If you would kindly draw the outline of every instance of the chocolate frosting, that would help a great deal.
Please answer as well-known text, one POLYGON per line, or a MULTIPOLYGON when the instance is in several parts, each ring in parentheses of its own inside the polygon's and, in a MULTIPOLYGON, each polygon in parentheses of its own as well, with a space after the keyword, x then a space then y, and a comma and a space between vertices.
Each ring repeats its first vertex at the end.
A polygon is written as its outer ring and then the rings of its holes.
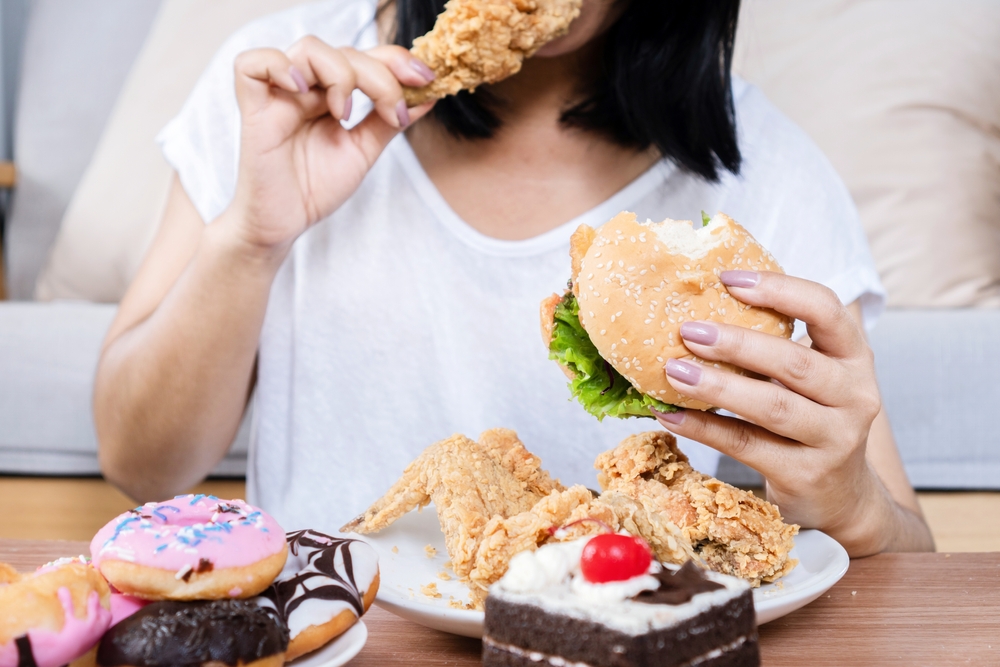
POLYGON ((232 666, 253 661, 284 652, 288 644, 288 631, 273 613, 250 602, 238 600, 187 602, 163 601, 152 603, 109 629, 100 642, 97 655, 97 664, 103 667, 130 665, 138 667, 198 667, 206 662, 214 661, 232 666))
POLYGON ((352 606, 359 617, 364 613, 363 595, 365 591, 359 589, 355 579, 352 555, 349 546, 354 540, 334 537, 310 530, 303 530, 286 534, 290 553, 298 556, 300 549, 315 550, 308 554, 311 571, 303 571, 288 578, 279 577, 261 596, 271 600, 283 621, 287 623, 290 616, 301 604, 310 599, 345 602, 352 606), (338 553, 342 555, 343 575, 335 566, 338 553))
POLYGON ((653 575, 659 582, 659 589, 643 591, 631 599, 637 602, 655 604, 678 605, 686 603, 699 593, 707 592, 724 588, 724 586, 705 577, 701 569, 691 561, 687 561, 675 572, 664 568, 658 573, 653 575))
POLYGON ((18 667, 37 667, 33 654, 29 638, 26 634, 15 639, 18 655, 18 667))

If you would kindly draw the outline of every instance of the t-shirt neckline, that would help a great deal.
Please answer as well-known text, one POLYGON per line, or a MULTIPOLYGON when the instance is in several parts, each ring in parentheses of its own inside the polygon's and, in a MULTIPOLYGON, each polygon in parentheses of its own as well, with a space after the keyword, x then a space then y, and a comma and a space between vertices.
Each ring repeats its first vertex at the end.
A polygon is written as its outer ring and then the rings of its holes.
POLYGON ((450 206, 430 179, 404 135, 400 135, 393 140, 388 148, 400 165, 419 196, 432 213, 445 228, 467 246, 488 255, 511 257, 533 256, 565 246, 570 235, 580 224, 587 224, 593 227, 599 226, 623 210, 627 209, 663 182, 676 168, 669 160, 659 160, 639 176, 600 204, 551 230, 530 238, 521 240, 505 240, 488 236, 475 229, 460 217, 450 206))

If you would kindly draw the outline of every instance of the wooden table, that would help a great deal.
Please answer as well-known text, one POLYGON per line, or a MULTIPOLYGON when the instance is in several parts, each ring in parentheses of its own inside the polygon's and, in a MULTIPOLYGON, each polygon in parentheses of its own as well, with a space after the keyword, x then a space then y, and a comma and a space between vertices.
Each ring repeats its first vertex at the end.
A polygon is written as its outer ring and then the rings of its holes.
MULTIPOLYGON (((806 607, 760 628, 760 643, 765 666, 880 665, 1000 665, 1000 553, 950 554, 887 554, 853 561, 847 575, 825 595, 806 607)), ((355 667, 383 667, 400 664, 432 667, 479 665, 480 641, 434 632, 375 607, 364 617, 370 633, 368 643, 351 665, 355 667)), ((55 558, 87 553, 86 542, 0 540, 0 560, 26 571, 55 558)))

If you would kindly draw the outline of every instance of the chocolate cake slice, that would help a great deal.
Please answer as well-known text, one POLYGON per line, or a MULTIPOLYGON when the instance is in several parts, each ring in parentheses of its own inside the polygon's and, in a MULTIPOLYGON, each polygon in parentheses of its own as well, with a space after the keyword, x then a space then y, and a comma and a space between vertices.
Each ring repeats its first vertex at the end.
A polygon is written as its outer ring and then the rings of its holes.
POLYGON ((753 600, 749 585, 740 579, 703 570, 691 562, 681 567, 651 562, 648 572, 622 580, 596 584, 581 574, 579 560, 587 539, 547 545, 535 552, 520 553, 512 560, 507 574, 490 588, 486 601, 483 643, 483 664, 488 667, 620 667, 643 666, 711 667, 760 665, 753 600))

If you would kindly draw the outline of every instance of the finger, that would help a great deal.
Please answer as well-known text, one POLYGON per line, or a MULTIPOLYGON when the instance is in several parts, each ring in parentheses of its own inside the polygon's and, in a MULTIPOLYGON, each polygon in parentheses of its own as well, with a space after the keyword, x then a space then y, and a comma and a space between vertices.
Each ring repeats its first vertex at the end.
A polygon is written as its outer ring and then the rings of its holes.
POLYGON ((272 86, 292 94, 301 92, 299 84, 291 72, 292 62, 284 53, 276 49, 256 49, 239 54, 234 63, 235 87, 238 101, 243 111, 251 111, 261 107, 272 98, 272 86))
POLYGON ((817 348, 836 357, 847 358, 858 356, 866 350, 867 346, 863 333, 846 308, 832 290, 818 283, 778 273, 746 271, 723 271, 719 277, 736 299, 751 305, 769 308, 805 322, 811 339, 817 348))
MULTIPOLYGON (((365 119, 350 131, 349 135, 372 165, 384 148, 400 132, 397 128, 385 122, 382 117, 376 114, 369 114, 365 119)), ((434 100, 413 108, 409 110, 411 122, 414 122, 427 113, 434 107, 434 100)))
POLYGON ((314 36, 306 36, 294 44, 288 51, 288 56, 295 68, 294 72, 301 73, 301 82, 309 89, 319 86, 332 116, 340 120, 344 119, 345 111, 349 109, 348 102, 354 89, 358 86, 357 74, 352 64, 341 50, 332 47, 314 36))
POLYGON ((790 439, 813 445, 824 443, 833 429, 833 412, 786 388, 773 383, 746 377, 710 366, 671 358, 666 365, 667 378, 673 388, 683 395, 728 410, 772 432, 790 439))
POLYGON ((825 406, 841 406, 851 394, 851 377, 846 367, 839 361, 826 356, 822 353, 778 336, 737 326, 705 321, 683 322, 680 328, 680 334, 687 348, 704 360, 726 362, 775 379, 797 393, 825 406))
POLYGON ((425 86, 435 79, 435 74, 433 70, 403 47, 394 45, 382 45, 369 50, 364 53, 382 63, 395 75, 398 81, 404 85, 415 87, 425 86))
POLYGON ((399 129, 404 129, 413 122, 403 96, 402 85, 393 71, 382 62, 368 54, 352 49, 343 49, 344 54, 356 71, 359 89, 371 99, 376 113, 388 124, 399 129))
POLYGON ((655 413, 657 419, 663 427, 675 434, 702 443, 747 465, 770 478, 774 475, 768 473, 794 469, 789 463, 795 455, 797 443, 773 434, 758 426, 737 418, 723 416, 697 410, 680 410, 674 413, 655 413))

